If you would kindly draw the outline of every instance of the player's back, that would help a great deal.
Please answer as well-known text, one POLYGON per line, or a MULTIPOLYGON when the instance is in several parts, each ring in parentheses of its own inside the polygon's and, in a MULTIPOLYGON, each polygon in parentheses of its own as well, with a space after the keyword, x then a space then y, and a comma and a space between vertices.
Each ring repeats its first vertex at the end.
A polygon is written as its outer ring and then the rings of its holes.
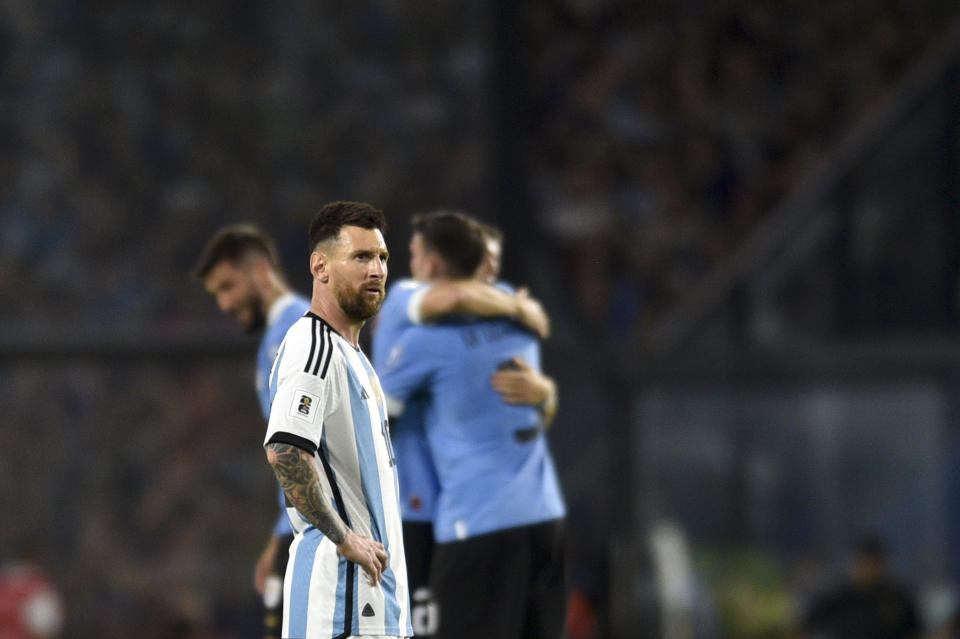
POLYGON ((417 342, 434 363, 429 375, 429 399, 426 417, 428 439, 441 484, 441 491, 435 523, 437 541, 460 539, 491 531, 555 519, 564 516, 564 507, 554 467, 541 426, 541 414, 533 407, 507 405, 493 389, 490 380, 495 371, 515 357, 521 357, 534 368, 540 367, 539 343, 533 335, 506 319, 450 323, 411 329, 409 348, 417 342))

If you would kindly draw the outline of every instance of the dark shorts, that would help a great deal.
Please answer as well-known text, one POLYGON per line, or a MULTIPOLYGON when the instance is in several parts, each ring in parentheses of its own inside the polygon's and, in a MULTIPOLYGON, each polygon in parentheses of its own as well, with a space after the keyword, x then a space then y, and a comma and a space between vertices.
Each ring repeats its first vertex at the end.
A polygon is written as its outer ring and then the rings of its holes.
MULTIPOLYGON (((279 638, 282 630, 282 622, 283 602, 282 589, 279 600, 271 605, 264 605, 264 622, 263 629, 264 637, 270 639, 279 638)), ((294 535, 287 535, 280 538, 273 567, 272 576, 278 576, 282 583, 284 577, 289 556, 289 548, 293 540, 294 535)))
POLYGON ((495 637, 499 639, 559 639, 563 634, 565 614, 565 536, 563 519, 539 524, 519 527, 482 535, 464 540, 437 544, 434 551, 431 575, 431 585, 439 606, 440 621, 435 635, 437 639, 463 639, 495 637))
POLYGON ((437 606, 429 586, 430 567, 434 550, 433 525, 428 522, 417 522, 403 521, 404 548, 411 601, 411 620, 415 637, 432 637, 438 620, 437 606))

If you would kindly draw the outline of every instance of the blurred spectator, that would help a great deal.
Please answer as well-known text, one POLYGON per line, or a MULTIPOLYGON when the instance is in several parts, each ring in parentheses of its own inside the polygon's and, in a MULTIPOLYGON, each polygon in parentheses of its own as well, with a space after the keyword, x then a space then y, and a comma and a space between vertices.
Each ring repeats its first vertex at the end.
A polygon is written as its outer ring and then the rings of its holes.
POLYGON ((816 598, 804 616, 798 636, 802 639, 908 639, 920 637, 921 626, 913 598, 903 587, 893 581, 888 572, 887 551, 881 541, 871 538, 864 538, 857 542, 853 549, 847 578, 835 588, 816 598))
POLYGON ((15 560, 0 564, 0 636, 4 639, 52 639, 59 636, 64 623, 64 608, 60 593, 27 544, 22 544, 15 560))

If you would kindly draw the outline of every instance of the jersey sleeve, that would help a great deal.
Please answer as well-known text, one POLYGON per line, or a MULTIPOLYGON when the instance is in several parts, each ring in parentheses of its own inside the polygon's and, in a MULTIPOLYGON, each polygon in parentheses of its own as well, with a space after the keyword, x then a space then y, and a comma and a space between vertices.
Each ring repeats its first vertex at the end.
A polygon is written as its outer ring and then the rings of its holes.
POLYGON ((423 324, 422 305, 423 300, 428 291, 433 287, 429 284, 423 284, 410 292, 406 305, 406 317, 410 323, 416 325, 423 324))
MULTIPOLYGON (((335 372, 337 357, 329 367, 315 368, 309 364, 324 355, 310 348, 310 342, 302 339, 302 335, 293 335, 291 331, 275 364, 273 384, 275 388, 264 445, 275 442, 290 444, 314 453, 320 444, 324 419, 332 410, 339 398, 338 387, 334 380, 339 377, 335 372)), ((333 348, 329 343, 326 348, 333 348)))
POLYGON ((425 329, 416 327, 407 330, 393 346, 386 361, 379 374, 381 385, 384 391, 389 415, 395 417, 403 414, 407 401, 418 392, 427 388, 432 377, 437 368, 436 364, 437 360, 432 351, 432 344, 425 329))

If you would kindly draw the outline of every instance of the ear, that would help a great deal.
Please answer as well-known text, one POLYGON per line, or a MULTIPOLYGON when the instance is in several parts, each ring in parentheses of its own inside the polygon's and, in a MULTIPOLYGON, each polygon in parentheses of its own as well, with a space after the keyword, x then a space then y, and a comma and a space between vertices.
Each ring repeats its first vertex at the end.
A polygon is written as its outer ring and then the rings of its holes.
POLYGON ((328 265, 326 255, 323 253, 315 250, 310 256, 309 266, 312 277, 320 282, 325 283, 329 281, 329 272, 327 266, 328 265))
POLYGON ((262 285, 268 283, 270 280, 270 275, 272 268, 269 262, 265 259, 262 258, 255 261, 252 266, 251 271, 256 282, 262 285))
POLYGON ((443 276, 442 267, 442 263, 439 257, 435 254, 431 253, 426 258, 426 274, 428 279, 432 279, 443 276))

